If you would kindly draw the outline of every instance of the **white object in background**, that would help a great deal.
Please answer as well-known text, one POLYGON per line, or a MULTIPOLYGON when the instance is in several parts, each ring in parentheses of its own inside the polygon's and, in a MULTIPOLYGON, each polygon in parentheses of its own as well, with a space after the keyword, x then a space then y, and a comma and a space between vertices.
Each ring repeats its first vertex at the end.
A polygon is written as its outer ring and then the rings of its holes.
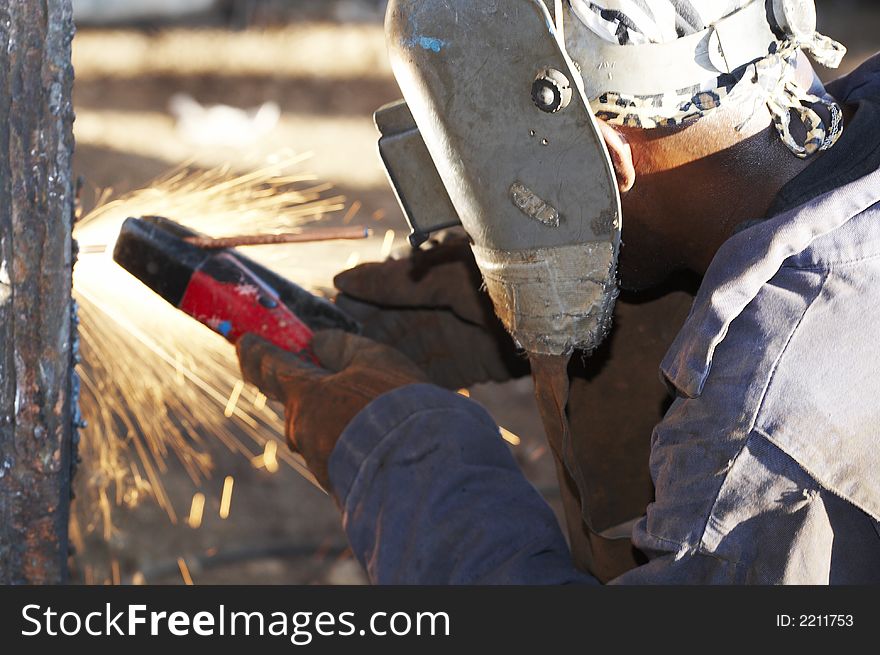
POLYGON ((206 11, 212 8, 217 4, 217 0, 73 0, 74 17, 76 22, 98 24, 115 23, 133 20, 155 18, 171 18, 182 17, 206 11))
POLYGON ((204 106, 187 94, 176 94, 169 100, 169 108, 177 123, 177 130, 181 137, 191 143, 203 146, 223 146, 240 147, 248 145, 269 134, 278 124, 281 114, 280 105, 270 101, 257 108, 248 110, 225 105, 204 106))
POLYGON ((374 22, 381 19, 385 15, 386 1, 368 0, 338 0, 333 10, 333 15, 336 20, 343 23, 354 22, 374 22))

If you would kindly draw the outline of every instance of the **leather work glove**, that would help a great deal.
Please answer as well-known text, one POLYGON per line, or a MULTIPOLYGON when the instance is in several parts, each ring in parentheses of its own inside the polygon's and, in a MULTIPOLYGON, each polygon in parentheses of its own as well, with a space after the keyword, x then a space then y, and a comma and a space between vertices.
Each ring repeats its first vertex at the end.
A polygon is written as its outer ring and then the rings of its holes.
POLYGON ((376 398, 396 388, 428 381, 424 373, 404 355, 393 349, 365 338, 337 330, 315 332, 313 347, 322 367, 308 363, 252 334, 245 335, 236 345, 244 379, 257 387, 267 396, 285 404, 287 442, 291 449, 304 457, 309 468, 323 487, 330 491, 328 468, 329 459, 341 434, 358 413, 376 398))
POLYGON ((453 235, 431 249, 415 251, 407 258, 363 265, 342 273, 333 281, 340 292, 336 304, 363 325, 365 336, 398 349, 424 370, 433 383, 454 390, 487 381, 501 382, 529 374, 529 365, 495 315, 490 298, 482 288, 482 279, 467 240, 453 235))

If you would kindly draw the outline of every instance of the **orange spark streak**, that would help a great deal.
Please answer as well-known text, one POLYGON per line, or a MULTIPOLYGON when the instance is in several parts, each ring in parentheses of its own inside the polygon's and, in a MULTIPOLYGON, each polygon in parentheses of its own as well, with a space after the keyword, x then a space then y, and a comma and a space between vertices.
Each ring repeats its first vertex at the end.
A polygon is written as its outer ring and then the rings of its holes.
POLYGON ((198 529, 202 523, 204 509, 206 500, 204 494, 200 493, 196 493, 193 497, 189 516, 187 520, 188 525, 193 529, 198 529))
POLYGON ((233 476, 227 476, 225 479, 221 499, 221 503, 219 515, 221 519, 225 519, 229 518, 234 482, 233 476))
POLYGON ((186 586, 193 586, 193 581, 188 567, 185 560, 182 558, 178 558, 177 561, 181 575, 186 586))

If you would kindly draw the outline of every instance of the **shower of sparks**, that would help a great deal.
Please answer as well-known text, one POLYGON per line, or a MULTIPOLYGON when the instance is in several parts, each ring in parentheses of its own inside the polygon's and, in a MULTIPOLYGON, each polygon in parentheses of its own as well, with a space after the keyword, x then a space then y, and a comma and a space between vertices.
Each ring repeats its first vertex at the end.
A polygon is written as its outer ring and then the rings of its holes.
POLYGON ((189 586, 193 586, 193 581, 188 567, 186 561, 182 558, 178 558, 177 561, 180 572, 185 585, 189 586))
POLYGON ((234 484, 234 480, 232 476, 227 476, 225 479, 221 498, 221 502, 219 514, 220 518, 226 520, 230 514, 231 503, 234 484))
MULTIPOLYGON (((175 524, 179 516, 162 482, 168 466, 181 466, 197 487, 211 476, 213 467, 209 446, 214 440, 250 460, 285 430, 282 416, 258 392, 244 391, 234 350, 223 338, 170 306, 112 261, 112 251, 123 221, 129 216, 164 215, 197 231, 218 237, 244 233, 284 233, 346 208, 341 197, 327 197, 328 185, 317 184, 312 176, 294 172, 303 156, 274 157, 271 164, 240 176, 226 167, 207 171, 178 169, 144 189, 110 201, 110 193, 102 194, 96 208, 76 224, 75 237, 83 249, 74 272, 74 291, 80 310, 81 404, 88 427, 82 431, 81 507, 99 509, 80 513, 76 527, 83 535, 97 532, 109 541, 114 534, 112 511, 115 506, 133 507, 152 498, 175 524)), ((311 479, 300 458, 281 448, 274 457, 311 479)), ((223 490, 227 516, 231 493, 231 477, 223 490)))

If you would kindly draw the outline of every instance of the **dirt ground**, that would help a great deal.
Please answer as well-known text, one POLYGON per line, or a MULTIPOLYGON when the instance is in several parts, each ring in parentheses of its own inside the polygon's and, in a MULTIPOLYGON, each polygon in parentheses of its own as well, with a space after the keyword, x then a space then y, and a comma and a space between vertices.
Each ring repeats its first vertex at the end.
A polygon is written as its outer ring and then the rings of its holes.
MULTIPOLYGON (((152 180, 184 162, 207 168, 225 164, 245 173, 251 162, 285 149, 314 154, 303 168, 332 183, 351 203, 360 203, 359 217, 376 227, 376 237, 362 244, 333 247, 297 246, 296 256, 306 262, 300 282, 316 288, 329 287, 334 273, 344 268, 355 251, 360 261, 379 259, 386 230, 395 230, 395 246, 405 245, 406 228, 377 156, 372 111, 399 96, 385 54, 381 25, 377 19, 350 23, 331 20, 338 12, 316 17, 313 6, 306 22, 238 31, 208 26, 81 29, 75 41, 77 134, 76 172, 85 179, 83 201, 88 209, 97 189, 112 188, 116 195, 148 186, 152 180), (245 146, 197 145, 180 133, 168 107, 171 97, 184 92, 205 105, 222 104, 248 109, 273 101, 281 107, 281 119, 272 133, 245 146)), ((181 558, 195 584, 359 584, 366 578, 348 551, 334 502, 287 466, 272 474, 216 443, 211 449, 216 475, 199 489, 172 460, 163 478, 179 515, 186 516, 194 493, 201 490, 207 498, 204 521, 196 530, 181 521, 175 526, 154 503, 114 508, 115 532, 108 541, 98 531, 80 535, 79 549, 72 561, 75 582, 182 584, 181 558), (236 478, 230 518, 218 517, 223 480, 228 474, 236 478)), ((523 439, 514 451, 535 484, 555 503, 554 474, 532 398, 531 382, 525 380, 501 386, 491 384, 471 391, 504 426, 523 439)), ((854 5, 846 4, 824 25, 827 32, 852 46, 847 70, 876 49, 880 12, 856 15, 854 5)), ((74 509, 86 525, 96 509, 80 504, 74 509)))

